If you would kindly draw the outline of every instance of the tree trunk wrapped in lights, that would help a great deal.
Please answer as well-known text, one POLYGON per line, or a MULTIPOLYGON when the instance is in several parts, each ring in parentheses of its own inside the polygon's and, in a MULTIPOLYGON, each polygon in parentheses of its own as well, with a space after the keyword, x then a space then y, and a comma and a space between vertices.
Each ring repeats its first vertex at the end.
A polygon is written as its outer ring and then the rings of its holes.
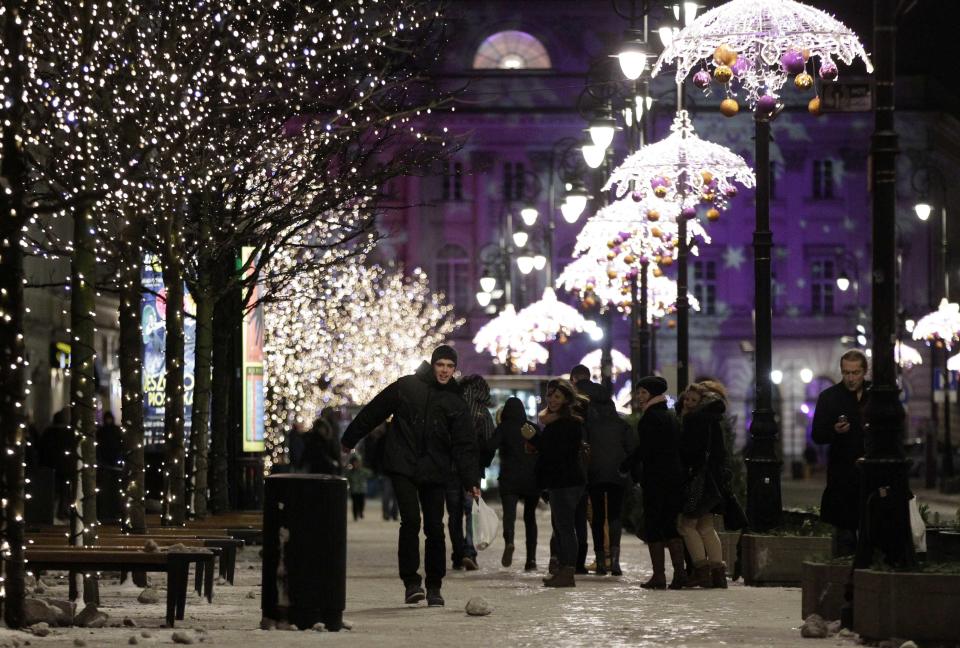
POLYGON ((145 490, 145 473, 142 371, 143 340, 140 319, 142 253, 140 246, 140 225, 134 220, 122 232, 122 252, 120 282, 120 343, 119 348, 121 400, 122 450, 124 459, 123 484, 125 514, 123 522, 125 529, 135 533, 144 533, 146 529, 145 490))
POLYGON ((166 292, 165 387, 164 431, 165 435, 164 474, 164 485, 162 519, 164 525, 179 526, 186 522, 184 434, 184 338, 183 311, 184 296, 182 264, 178 247, 180 218, 172 214, 167 218, 164 244, 163 273, 166 292))

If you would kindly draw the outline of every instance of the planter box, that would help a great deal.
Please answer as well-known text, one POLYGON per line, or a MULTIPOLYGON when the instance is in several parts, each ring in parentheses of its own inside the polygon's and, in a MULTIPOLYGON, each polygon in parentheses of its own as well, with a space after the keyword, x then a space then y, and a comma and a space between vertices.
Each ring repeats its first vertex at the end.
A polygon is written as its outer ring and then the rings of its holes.
POLYGON ((936 562, 941 562, 960 561, 960 531, 950 528, 928 528, 926 537, 927 543, 927 555, 929 561, 936 562))
POLYGON ((741 553, 744 582, 749 586, 800 586, 802 577, 802 562, 807 561, 821 561, 831 558, 832 544, 830 537, 780 536, 745 534, 742 539, 741 553))
POLYGON ((852 565, 836 565, 805 561, 802 565, 801 573, 802 579, 802 619, 806 619, 811 614, 815 613, 828 620, 836 620, 841 618, 840 614, 844 601, 844 589, 851 575, 852 565))
POLYGON ((734 572, 736 561, 736 552, 737 546, 740 536, 740 532, 731 532, 723 531, 718 533, 721 542, 722 550, 723 560, 727 566, 727 573, 732 576, 734 572))
POLYGON ((953 575, 856 570, 854 580, 854 630, 867 639, 885 639, 891 637, 908 637, 915 641, 960 641, 960 624, 957 620, 960 609, 960 574, 953 575))

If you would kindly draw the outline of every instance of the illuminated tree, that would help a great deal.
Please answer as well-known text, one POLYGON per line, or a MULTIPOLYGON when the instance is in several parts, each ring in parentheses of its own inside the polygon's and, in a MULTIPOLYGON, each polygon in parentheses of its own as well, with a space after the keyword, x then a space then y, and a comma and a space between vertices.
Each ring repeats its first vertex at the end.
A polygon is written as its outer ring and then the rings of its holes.
MULTIPOLYGON (((409 374, 464 322, 451 317, 452 306, 445 303, 442 295, 431 294, 427 275, 417 268, 409 278, 400 270, 364 266, 355 261, 332 274, 318 269, 286 288, 265 310, 265 354, 268 396, 266 406, 268 449, 268 463, 284 463, 284 436, 289 425, 295 422, 308 424, 323 406, 347 403, 359 405, 366 403, 382 388, 403 375, 409 374)), ((297 264, 303 253, 277 260, 282 264, 297 264)))

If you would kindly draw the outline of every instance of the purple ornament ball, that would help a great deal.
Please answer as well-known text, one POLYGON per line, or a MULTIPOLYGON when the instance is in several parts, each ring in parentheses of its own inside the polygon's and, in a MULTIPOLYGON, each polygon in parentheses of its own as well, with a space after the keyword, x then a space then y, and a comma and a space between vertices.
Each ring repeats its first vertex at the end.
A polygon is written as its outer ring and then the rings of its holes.
POLYGON ((771 113, 776 109, 777 103, 776 97, 769 95, 763 95, 758 98, 756 106, 757 106, 757 111, 761 113, 771 113))
POLYGON ((643 200, 643 196, 642 192, 636 190, 632 192, 631 197, 634 202, 640 202, 643 200))
POLYGON ((735 197, 736 196, 738 192, 737 188, 733 186, 730 186, 726 188, 724 192, 726 197, 731 198, 735 197))
POLYGON ((696 209, 693 207, 686 207, 682 210, 681 215, 688 220, 696 217, 696 209))
POLYGON ((802 53, 800 50, 792 49, 784 53, 780 58, 780 62, 783 69, 789 74, 798 74, 804 71, 805 61, 802 53))
POLYGON ((830 60, 826 60, 821 63, 819 74, 821 78, 825 80, 832 81, 838 77, 838 69, 835 63, 830 60))
POLYGON ((738 57, 731 67, 732 71, 736 77, 742 77, 745 72, 750 68, 751 62, 747 59, 741 56, 742 57, 738 57))
POLYGON ((631 267, 628 272, 628 275, 632 278, 638 276, 639 272, 639 270, 635 267, 631 267))
POLYGON ((694 85, 698 88, 703 89, 707 88, 710 84, 712 79, 710 73, 705 70, 700 70, 694 75, 693 80, 694 85))
POLYGON ((619 238, 623 241, 624 241, 628 240, 631 236, 631 232, 628 232, 622 231, 618 233, 619 238))

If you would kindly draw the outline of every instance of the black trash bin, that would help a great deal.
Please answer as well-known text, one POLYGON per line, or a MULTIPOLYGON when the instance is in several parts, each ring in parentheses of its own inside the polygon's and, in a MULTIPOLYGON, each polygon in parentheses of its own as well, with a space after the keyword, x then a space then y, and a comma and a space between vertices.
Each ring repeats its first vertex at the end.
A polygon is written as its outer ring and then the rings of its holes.
POLYGON ((347 479, 338 476, 315 474, 277 474, 266 477, 263 528, 262 612, 264 619, 288 622, 306 630, 321 621, 329 631, 340 631, 345 607, 346 559, 347 479))

